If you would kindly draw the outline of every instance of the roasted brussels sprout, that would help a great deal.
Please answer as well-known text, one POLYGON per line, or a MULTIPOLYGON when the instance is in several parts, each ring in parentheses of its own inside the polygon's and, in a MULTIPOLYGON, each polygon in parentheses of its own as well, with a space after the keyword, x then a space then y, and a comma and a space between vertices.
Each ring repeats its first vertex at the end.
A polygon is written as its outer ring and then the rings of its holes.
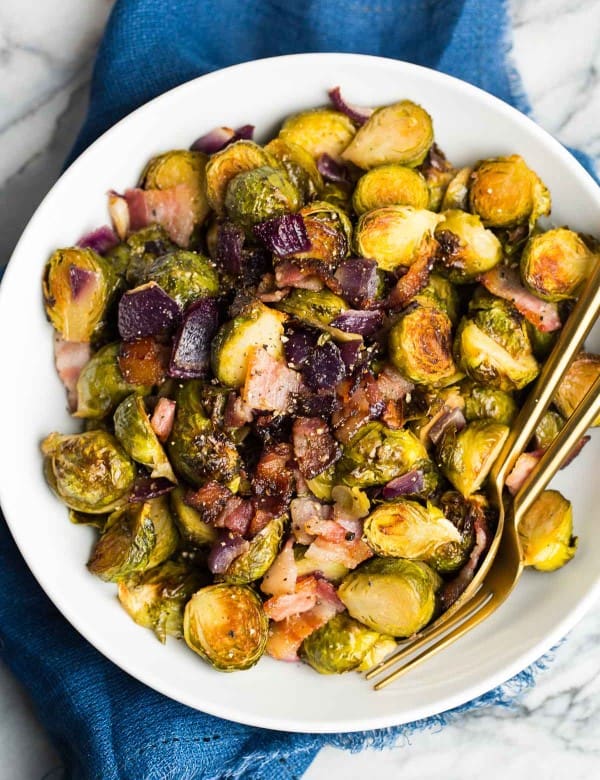
POLYGON ((163 449, 151 425, 145 406, 143 398, 137 394, 132 394, 123 400, 114 412, 114 423, 115 435, 131 458, 151 470, 151 477, 156 478, 163 477, 171 481, 176 482, 175 476, 163 449))
POLYGON ((192 205, 194 216, 194 221, 197 225, 201 225, 211 210, 206 195, 206 174, 207 156, 200 151, 180 150, 170 150, 151 159, 144 170, 141 177, 141 186, 146 189, 155 189, 162 190, 184 185, 193 193, 192 205))
POLYGON ((565 421, 563 417, 555 411, 549 410, 542 417, 535 430, 535 445, 536 449, 547 449, 557 436, 564 425, 565 421))
POLYGON ((435 237, 440 245, 440 257, 442 266, 452 282, 460 284, 473 282, 480 275, 498 264, 502 258, 502 248, 499 240, 492 231, 484 228, 479 217, 460 210, 451 210, 443 213, 444 219, 436 228, 435 237))
POLYGON ((348 255, 351 246, 352 236, 352 226, 349 218, 344 210, 334 204, 323 201, 314 201, 300 210, 309 241, 311 245, 309 250, 288 255, 286 259, 293 260, 302 264, 302 260, 317 260, 323 262, 329 271, 333 272, 340 261, 348 255))
POLYGON ((434 385, 454 375, 456 370, 452 355, 452 322, 446 313, 436 308, 428 306, 418 306, 406 313, 393 325, 389 333, 389 357, 394 366, 407 378, 418 384, 434 385))
POLYGON ((211 544, 217 540, 218 535, 215 526, 203 520, 200 512, 184 502, 184 490, 179 486, 169 493, 170 503, 173 517, 182 538, 185 542, 194 547, 200 547, 211 544))
POLYGON ((407 472, 421 461, 427 461, 427 450, 413 433, 405 429, 393 430, 378 422, 371 422, 361 427, 345 448, 343 456, 337 465, 337 475, 343 484, 353 487, 366 487, 385 484, 395 477, 407 472))
POLYGON ((377 109, 359 130, 342 154, 342 158, 353 163, 359 167, 367 170, 384 164, 393 163, 415 167, 423 162, 433 142, 433 127, 431 118, 427 112, 418 105, 408 100, 404 100, 397 103, 377 109))
POLYGON ((60 435, 54 432, 43 440, 41 448, 45 458, 45 472, 49 485, 61 500, 72 509, 92 514, 107 513, 125 502, 133 486, 136 474, 135 467, 117 440, 111 434, 101 430, 96 430, 77 434, 60 435))
POLYGON ((188 646, 216 669, 227 672, 247 669, 256 664, 264 652, 268 636, 268 618, 262 607, 262 603, 258 594, 249 587, 222 583, 200 589, 187 603, 184 614, 184 637, 188 646))
POLYGON ((283 516, 271 520, 265 527, 254 536, 250 543, 250 548, 234 559, 223 576, 224 580, 230 583, 239 585, 248 584, 261 578, 269 568, 278 554, 287 518, 283 516))
POLYGON ((381 634, 379 638, 371 647, 362 660, 358 667, 356 667, 356 671, 361 672, 366 672, 381 662, 397 648, 397 642, 392 638, 381 634))
POLYGON ((151 387, 131 384, 124 379, 120 369, 118 361, 120 345, 116 343, 107 345, 94 354, 82 370, 77 381, 77 409, 73 416, 88 419, 101 419, 115 409, 118 404, 133 392, 147 394, 151 391, 151 387))
POLYGON ((350 617, 346 612, 333 616, 326 624, 310 634, 308 638, 304 640, 300 650, 300 657, 321 674, 337 674, 347 672, 357 668, 367 654, 381 637, 380 633, 372 630, 350 617))
POLYGON ((46 314, 54 327, 66 341, 89 342, 102 330, 106 313, 118 285, 120 277, 107 259, 88 248, 74 247, 56 250, 46 264, 43 281, 43 294, 46 314))
POLYGON ((418 172, 406 166, 394 164, 390 164, 374 168, 365 174, 358 180, 353 195, 352 202, 354 210, 358 216, 368 211, 391 205, 402 205, 411 206, 417 209, 427 209, 429 205, 429 191, 424 177, 418 172))
POLYGON ((322 501, 331 501, 332 497, 332 490, 335 480, 335 463, 316 476, 310 479, 305 480, 310 492, 317 498, 322 501))
MULTIPOLYGON (((583 399, 600 373, 600 355, 582 352, 574 359, 560 383, 554 398, 554 404, 560 413, 566 418, 570 417, 578 405, 583 399)), ((593 426, 600 426, 600 416, 594 421, 593 426)))
POLYGON ((164 496, 141 503, 135 503, 113 513, 94 548, 88 566, 91 572, 105 581, 118 582, 134 573, 150 569, 167 560, 177 549, 179 538, 169 507, 168 499, 164 496))
POLYGON ((301 194, 304 202, 314 199, 322 190, 324 185, 322 177, 312 156, 302 147, 292 142, 287 142, 277 136, 263 148, 279 161, 285 170, 290 180, 301 194))
POLYGON ((577 297, 581 287, 591 271, 594 264, 600 261, 600 256, 592 252, 587 245, 577 233, 565 228, 557 228, 532 236, 526 244, 521 257, 521 276, 524 283, 535 295, 544 300, 553 302, 577 297))
POLYGON ((514 398, 508 393, 498 389, 479 384, 466 380, 460 385, 460 392, 465 401, 464 412, 468 422, 479 419, 490 419, 502 424, 510 426, 516 416, 518 408, 514 398))
POLYGON ((177 246, 173 243, 165 229, 157 224, 153 224, 129 235, 124 245, 127 249, 128 259, 126 274, 127 285, 134 287, 139 285, 145 277, 145 271, 148 265, 158 257, 177 250, 177 246))
POLYGON ((200 587, 206 584, 206 579, 200 571, 191 568, 186 564, 173 561, 166 562, 148 571, 134 575, 118 583, 118 597, 122 606, 137 624, 152 630, 161 642, 165 643, 167 635, 180 639, 183 635, 183 617, 185 604, 200 587))
POLYGON ((387 206, 365 213, 359 218, 354 235, 355 249, 361 256, 374 259, 382 270, 393 271, 400 266, 411 266, 423 239, 432 234, 436 226, 442 218, 439 214, 423 209, 418 209, 408 206, 387 206))
POLYGON ((487 501, 482 494, 475 494, 466 499, 459 492, 450 490, 444 493, 440 499, 440 508, 448 520, 452 523, 459 533, 460 537, 459 541, 440 546, 427 562, 433 568, 442 575, 452 574, 456 572, 466 564, 475 543, 475 521, 478 516, 485 515, 488 506, 487 501))
POLYGON ((469 203, 471 211, 479 215, 485 226, 504 228, 528 222, 533 225, 538 217, 549 215, 551 205, 550 194, 541 180, 526 164, 522 157, 518 155, 483 160, 475 169, 470 178, 469 191, 469 203))
POLYGON ((577 546, 577 538, 573 536, 573 523, 571 503, 556 490, 548 490, 543 492, 525 514, 519 525, 519 536, 522 547, 524 565, 533 567, 541 571, 553 571, 563 566, 574 556, 577 546))
POLYGON ((283 124, 278 137, 286 143, 292 143, 301 147, 315 159, 323 154, 327 154, 337 160, 352 140, 355 134, 355 128, 350 119, 340 112, 326 108, 320 108, 302 112, 288 117, 283 124))
POLYGON ((250 355, 254 347, 262 346, 272 357, 278 358, 283 357, 282 343, 284 315, 256 300, 252 300, 231 320, 221 326, 212 343, 211 361, 213 373, 222 384, 231 387, 242 387, 246 377, 250 355))
POLYGON ((521 317, 509 303, 491 296, 481 295, 472 300, 470 305, 471 315, 460 322, 454 344, 455 356, 459 368, 464 371, 475 381, 506 391, 519 390, 534 380, 539 372, 539 366, 533 355, 526 326, 521 317))
POLYGON ((225 201, 228 185, 238 174, 265 166, 277 168, 278 164, 276 159, 267 151, 254 142, 247 140, 240 140, 229 145, 211 156, 206 167, 206 192, 209 205, 222 217, 225 212, 225 201))
POLYGON ((219 291, 219 280, 213 264, 207 257, 195 252, 184 250, 178 250, 155 258, 147 264, 142 275, 142 283, 154 281, 183 308, 199 298, 218 295, 219 291))
POLYGON ((455 286, 445 277, 436 273, 432 273, 429 277, 428 283, 418 294, 414 296, 414 301, 423 306, 432 306, 446 313, 448 316, 453 326, 457 325, 460 318, 460 301, 458 292, 455 286))
POLYGON ((423 562, 392 558, 373 558, 345 577, 338 590, 338 595, 352 617, 375 631, 395 637, 408 637, 420 631, 433 617, 436 604, 435 594, 441 583, 439 575, 423 562))
POLYGON ((449 481, 466 497, 477 491, 483 483, 500 452, 509 432, 508 426, 486 419, 473 421, 460 432, 448 431, 442 440, 438 452, 438 464, 449 481))
POLYGON ((424 161, 419 167, 419 172, 424 176, 429 192, 429 203, 428 208, 433 211, 439 211, 446 191, 450 182, 454 177, 456 172, 452 165, 447 159, 441 149, 434 143, 430 149, 424 161))
POLYGON ((301 204, 301 197, 300 193, 290 180, 283 169, 265 166, 249 171, 245 171, 235 176, 228 184, 225 200, 225 207, 228 217, 249 230, 257 223, 291 212, 297 211, 301 204))
POLYGON ((448 544, 461 542, 461 536, 456 527, 446 518, 441 510, 430 504, 425 508, 416 501, 400 498, 377 507, 366 519, 364 525, 364 534, 367 542, 377 555, 388 557, 392 557, 429 562, 441 548, 445 548, 448 544))
POLYGON ((535 358, 542 362, 550 355, 558 336, 559 331, 544 332, 535 327, 531 322, 527 321, 527 330, 532 348, 533 353, 535 358))
POLYGON ((327 290, 315 291, 303 289, 294 289, 291 294, 282 300, 276 307, 308 325, 319 328, 325 328, 336 318, 349 308, 343 298, 327 290))
POLYGON ((448 184, 441 203, 441 210, 445 211, 459 209, 465 211, 468 207, 469 184, 473 171, 473 167, 465 167, 458 170, 448 184))

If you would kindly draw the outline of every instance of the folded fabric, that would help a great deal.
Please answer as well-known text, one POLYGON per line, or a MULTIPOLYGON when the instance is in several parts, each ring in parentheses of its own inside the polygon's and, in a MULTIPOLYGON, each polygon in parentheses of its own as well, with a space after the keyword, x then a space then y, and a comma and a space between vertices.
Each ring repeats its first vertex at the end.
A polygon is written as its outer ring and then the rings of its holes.
MULTIPOLYGON (((166 780, 239 778, 269 780, 299 778, 324 744, 355 750, 365 746, 382 747, 415 730, 442 725, 461 711, 492 704, 506 705, 533 683, 535 668, 527 669, 502 687, 455 711, 402 727, 347 735, 288 734, 241 726, 190 709, 168 699, 132 679, 95 651, 61 616, 34 581, 0 517, 0 655, 29 691, 41 719, 64 758, 68 778, 87 780, 166 780)), ((505 3, 498 0, 309 0, 295 4, 280 0, 191 0, 120 0, 115 6, 99 51, 93 78, 89 114, 72 153, 71 160, 117 120, 155 96, 191 78, 234 63, 279 54, 309 51, 344 51, 383 55, 433 67, 478 85, 525 111, 529 108, 509 59, 510 51, 505 3)), ((591 171, 589 160, 581 159, 591 171)))

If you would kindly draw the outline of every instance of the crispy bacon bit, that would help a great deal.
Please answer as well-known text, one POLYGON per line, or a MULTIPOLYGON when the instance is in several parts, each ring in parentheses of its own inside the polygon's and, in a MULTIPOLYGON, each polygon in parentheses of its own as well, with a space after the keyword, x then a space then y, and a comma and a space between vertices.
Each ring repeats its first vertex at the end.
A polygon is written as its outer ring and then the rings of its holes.
POLYGON ((298 574, 293 549, 294 539, 290 537, 287 541, 269 569, 263 578, 260 588, 266 595, 280 596, 284 594, 290 594, 294 593, 298 574))
POLYGON ((228 498, 223 508, 213 522, 216 527, 222 528, 226 528, 235 533, 243 536, 248 532, 250 524, 254 514, 254 509, 251 501, 234 495, 228 498))
POLYGON ((521 314, 539 330, 543 332, 550 332, 560 329, 562 325, 556 304, 543 301, 531 293, 522 285, 517 271, 504 266, 497 265, 478 279, 490 293, 510 301, 521 314))
POLYGON ((505 484, 510 493, 514 496, 519 490, 531 472, 535 467, 544 453, 544 449, 539 449, 532 452, 524 452, 519 455, 510 473, 506 479, 505 484))
POLYGON ((417 257, 408 270, 398 281, 384 304, 385 308, 393 310, 405 308, 420 291, 427 285, 436 257, 438 249, 438 242, 431 236, 426 236, 417 250, 417 257))
POLYGON ((297 580, 295 591, 293 593, 274 596, 267 600, 263 606, 268 617, 277 622, 284 620, 285 618, 305 612, 315 606, 318 596, 318 580, 314 575, 308 575, 297 580))
POLYGON ((67 396, 69 411, 73 412, 77 406, 77 382, 81 371, 91 357, 91 348, 89 343, 66 341, 55 333, 54 342, 54 349, 56 370, 67 392, 67 396))
POLYGON ((373 552, 360 537, 348 538, 352 533, 346 533, 345 538, 334 541, 321 536, 317 537, 305 553, 305 558, 309 560, 316 565, 335 562, 343 565, 350 569, 354 569, 362 562, 373 556, 373 552))
POLYGON ((161 397, 158 401, 150 420, 151 426, 154 431, 161 442, 166 442, 171 432, 173 426, 176 406, 176 402, 165 397, 161 397))
POLYGON ((356 387, 351 379, 343 380, 336 389, 341 402, 341 408, 333 412, 332 421, 335 438, 343 444, 347 444, 360 427, 370 420, 378 417, 384 409, 384 401, 374 376, 370 373, 366 372, 356 387))
POLYGON ((160 224, 167 232, 172 240, 180 246, 187 247, 195 224, 194 204, 197 194, 196 189, 188 184, 180 184, 173 187, 162 190, 153 189, 145 190, 139 188, 126 190, 124 195, 129 211, 130 229, 134 231, 155 223, 160 224))
POLYGON ((404 399, 414 388, 414 384, 408 380, 399 372, 395 368, 387 363, 377 376, 377 386, 382 398, 386 401, 399 401, 404 399))
POLYGON ((224 415, 224 424, 226 428, 237 428, 242 427, 246 424, 251 423, 253 419, 252 409, 244 403, 239 395, 235 392, 231 392, 228 397, 224 415))
POLYGON ((327 422, 322 417, 297 417, 293 423, 292 436, 295 457, 302 475, 307 479, 312 479, 341 457, 341 449, 331 435, 327 422))
POLYGON ((247 535, 248 537, 252 537, 268 525, 275 515, 272 512, 261 509, 255 509, 254 514, 251 520, 247 535))
POLYGON ((199 511, 206 522, 214 522, 218 517, 232 495, 231 491, 226 487, 215 481, 209 481, 202 487, 194 491, 188 491, 185 496, 185 503, 199 511))
POLYGON ((291 402, 291 395, 299 392, 301 385, 300 374, 289 368, 282 360, 278 360, 270 355, 264 347, 260 346, 254 348, 250 351, 246 379, 241 393, 241 397, 244 404, 252 409, 266 411, 283 412, 287 410, 291 402))
POLYGON ((284 443, 265 446, 258 463, 251 483, 256 508, 265 511, 273 517, 281 515, 288 507, 294 491, 295 486, 291 445, 284 443))
POLYGON ((294 498, 291 502, 290 507, 290 511, 292 523, 292 532, 298 543, 307 545, 311 544, 317 532, 314 530, 308 531, 309 526, 313 529, 317 528, 320 524, 329 522, 332 511, 332 507, 322 503, 312 496, 294 498))
POLYGON ((277 287, 281 289, 292 288, 292 287, 317 291, 323 289, 323 281, 317 276, 312 268, 302 268, 290 261, 285 260, 278 263, 275 268, 275 279, 277 287))
POLYGON ((121 372, 126 381, 132 384, 143 385, 154 385, 161 384, 166 376, 170 355, 170 348, 160 343, 155 339, 149 337, 133 342, 125 342, 121 344, 118 361, 121 372))

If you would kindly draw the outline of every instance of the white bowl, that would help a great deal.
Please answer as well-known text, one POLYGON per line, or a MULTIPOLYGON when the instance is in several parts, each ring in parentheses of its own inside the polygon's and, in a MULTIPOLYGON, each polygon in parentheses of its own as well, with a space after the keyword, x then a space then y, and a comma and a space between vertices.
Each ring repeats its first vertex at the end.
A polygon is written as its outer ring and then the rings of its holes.
POLYGON ((49 432, 77 429, 65 410, 65 397, 53 366, 50 329, 43 312, 40 283, 43 265, 55 247, 71 245, 82 233, 107 221, 106 191, 132 186, 146 161, 157 152, 187 145, 212 126, 256 123, 258 140, 266 140, 288 114, 327 102, 327 88, 340 84, 349 101, 372 106, 406 98, 420 102, 433 116, 436 139, 454 164, 463 165, 484 157, 520 152, 548 185, 554 200, 553 221, 593 233, 600 223, 600 191, 591 178, 559 143, 513 108, 466 83, 418 66, 380 58, 341 54, 307 54, 251 62, 213 73, 178 87, 132 113, 95 142, 56 183, 31 220, 14 253, 0 292, 0 364, 4 380, 0 384, 0 408, 4 410, 0 452, 0 498, 10 529, 31 570, 52 600, 78 631, 109 659, 149 686, 192 707, 236 721, 275 729, 317 732, 348 731, 401 724, 455 707, 505 681, 548 649, 572 627, 590 605, 600 589, 599 543, 597 532, 599 489, 594 465, 599 463, 600 443, 598 435, 555 484, 572 500, 580 548, 572 563, 552 575, 527 572, 513 596, 495 615, 450 649, 379 694, 358 674, 324 677, 299 664, 284 664, 265 658, 251 671, 226 675, 214 671, 181 643, 171 640, 163 647, 150 631, 139 628, 118 605, 115 586, 96 579, 85 568, 94 532, 68 523, 66 509, 49 492, 42 475, 39 441, 49 432))

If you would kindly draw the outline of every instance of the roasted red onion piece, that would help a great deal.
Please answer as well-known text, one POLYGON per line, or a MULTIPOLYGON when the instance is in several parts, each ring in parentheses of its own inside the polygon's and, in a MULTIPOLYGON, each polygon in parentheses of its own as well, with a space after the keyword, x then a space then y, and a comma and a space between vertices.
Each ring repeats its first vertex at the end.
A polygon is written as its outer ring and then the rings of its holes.
POLYGON ((82 236, 77 242, 77 246, 84 248, 89 248, 101 255, 103 255, 119 243, 119 238, 110 226, 104 225, 82 236))
POLYGON ((338 282, 341 294, 352 306, 365 307, 376 299, 380 283, 377 271, 378 266, 374 260, 365 258, 348 258, 340 263, 334 274, 334 278, 338 282))
POLYGON ((387 500, 400 496, 420 493, 424 487, 424 476, 423 471, 416 469, 408 472, 392 480, 385 485, 382 491, 383 498, 387 500))
POLYGON ((466 420, 462 411, 458 408, 448 408, 439 416, 431 427, 428 434, 430 439, 435 446, 441 441, 444 434, 448 428, 452 427, 457 431, 462 430, 466 425, 466 420))
POLYGON ((81 297, 89 292, 96 284, 101 283, 101 277, 99 273, 71 264, 68 269, 69 279, 69 285, 73 300, 76 301, 81 297))
POLYGON ((190 151, 200 151, 206 154, 212 154, 222 149, 226 146, 238 140, 251 140, 255 129, 253 125, 248 124, 242 126, 236 130, 228 127, 217 127, 197 139, 190 147, 190 151))
POLYGON ((142 477, 138 477, 135 482, 132 492, 127 500, 132 503, 144 502, 168 493, 175 488, 175 484, 163 477, 158 478, 142 477))
POLYGON ((297 417, 293 423, 292 434, 294 453, 300 472, 305 479, 312 479, 322 472, 341 457, 341 449, 331 434, 326 420, 320 417, 297 417))
POLYGON ((175 338, 169 366, 169 376, 184 379, 204 377, 209 367, 211 343, 219 323, 219 309, 215 298, 205 298, 197 301, 186 310, 182 324, 175 338))
POLYGON ((278 256, 282 257, 309 250, 311 245, 302 216, 298 214, 284 214, 284 215, 267 220, 254 226, 254 233, 265 245, 268 249, 278 256))
POLYGON ((311 390, 316 391, 324 389, 332 389, 346 376, 346 367, 338 347, 333 341, 329 341, 314 350, 308 357, 302 368, 302 373, 306 383, 311 390))
POLYGON ((161 442, 166 442, 170 435, 174 422, 176 406, 176 402, 166 397, 159 398, 150 420, 151 426, 161 442))
POLYGON ((328 153, 322 153, 317 160, 317 167, 322 176, 329 181, 339 183, 349 184, 350 178, 349 172, 347 166, 333 159, 328 153))
POLYGON ((213 545, 208 557, 207 564, 210 571, 214 574, 222 574, 226 572, 232 562, 249 548, 250 544, 246 539, 227 530, 222 530, 217 541, 213 545))
POLYGON ((345 311, 333 320, 330 325, 348 333, 356 333, 362 336, 367 337, 374 335, 382 326, 383 322, 383 315, 381 311, 375 310, 354 310, 350 309, 345 311))
POLYGON ((363 344, 362 338, 341 342, 337 344, 339 351, 348 373, 354 370, 360 358, 360 355, 363 344))
POLYGON ((298 329, 293 331, 288 335, 284 345, 286 359, 289 365, 294 368, 301 368, 302 366, 317 346, 318 336, 316 332, 303 329, 298 329))
POLYGON ((152 281, 127 292, 120 299, 118 307, 118 328, 121 338, 125 341, 133 341, 151 336, 167 334, 173 330, 179 324, 181 313, 179 306, 156 282, 152 281))
POLYGON ((337 86, 329 90, 328 94, 333 105, 337 110, 343 113, 358 125, 362 125, 367 121, 374 111, 374 109, 370 107, 357 106, 346 101, 342 98, 340 87, 337 86))
POLYGON ((244 262, 243 250, 244 240, 244 232, 240 226, 232 222, 223 222, 218 227, 217 231, 216 254, 216 261, 219 267, 227 273, 237 275, 241 273, 244 262))

